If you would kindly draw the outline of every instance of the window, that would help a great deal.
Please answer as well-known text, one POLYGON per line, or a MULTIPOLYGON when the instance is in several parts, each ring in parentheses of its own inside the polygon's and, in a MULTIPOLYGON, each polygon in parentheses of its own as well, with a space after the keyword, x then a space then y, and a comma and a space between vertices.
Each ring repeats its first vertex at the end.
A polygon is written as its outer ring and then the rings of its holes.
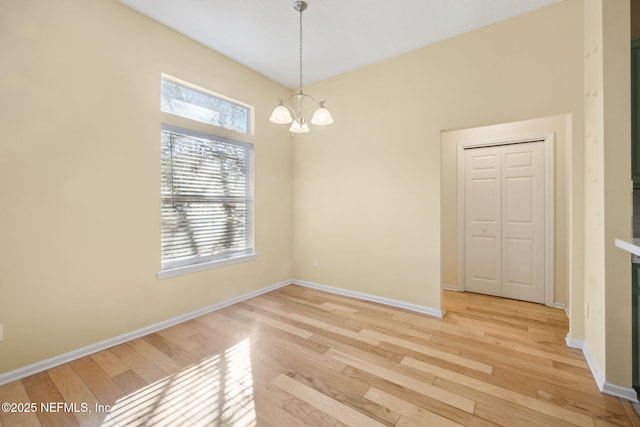
MULTIPOLYGON (((211 126, 211 133, 198 124, 198 131, 163 123, 161 131, 161 270, 157 277, 162 278, 255 258, 253 243, 253 144, 216 135, 221 129, 211 126)), ((163 75, 161 90, 161 111, 244 133, 248 133, 252 108, 166 79, 163 75)), ((166 115, 164 119, 171 123, 171 115, 166 115)), ((179 122, 184 127, 185 120, 179 122)))
POLYGON ((253 254, 252 205, 252 145, 241 142, 164 125, 162 129, 161 215, 162 219, 161 238, 162 270, 187 265, 197 264, 253 254))
POLYGON ((208 92, 204 89, 194 87, 179 83, 164 76, 161 81, 161 111, 205 123, 244 133, 250 133, 250 127, 251 107, 208 92))

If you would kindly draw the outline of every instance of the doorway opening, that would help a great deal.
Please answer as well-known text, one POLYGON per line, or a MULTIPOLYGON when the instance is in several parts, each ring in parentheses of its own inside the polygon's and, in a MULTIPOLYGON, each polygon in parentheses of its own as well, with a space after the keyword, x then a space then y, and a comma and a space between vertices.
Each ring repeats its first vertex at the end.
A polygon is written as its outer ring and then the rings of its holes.
POLYGON ((554 307, 554 138, 551 134, 543 137, 514 140, 470 141, 458 142, 458 291, 469 291, 540 303, 554 307))

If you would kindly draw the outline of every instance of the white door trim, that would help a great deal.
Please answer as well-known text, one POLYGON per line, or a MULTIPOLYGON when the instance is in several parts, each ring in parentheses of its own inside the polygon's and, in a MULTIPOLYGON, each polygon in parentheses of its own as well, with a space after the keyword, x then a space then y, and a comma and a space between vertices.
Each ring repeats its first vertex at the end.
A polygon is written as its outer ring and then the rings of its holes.
POLYGON ((503 139, 484 141, 473 140, 457 142, 457 245, 458 270, 457 291, 464 291, 464 252, 464 238, 465 234, 464 221, 465 204, 464 189, 464 149, 540 141, 544 141, 545 165, 545 305, 555 307, 554 264, 555 260, 554 251, 554 211, 554 193, 555 174, 554 151, 554 132, 544 136, 535 135, 527 138, 509 139, 503 139))

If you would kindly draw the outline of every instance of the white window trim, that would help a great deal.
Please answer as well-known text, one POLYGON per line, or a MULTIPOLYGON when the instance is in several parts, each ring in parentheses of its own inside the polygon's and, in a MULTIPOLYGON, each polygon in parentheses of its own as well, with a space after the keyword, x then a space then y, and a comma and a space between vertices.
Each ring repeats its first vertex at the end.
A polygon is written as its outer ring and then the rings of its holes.
POLYGON ((252 261, 258 257, 257 253, 253 252, 253 253, 230 257, 201 263, 182 266, 167 269, 157 272, 158 279, 162 279, 179 276, 186 274, 214 269, 219 267, 252 261))
MULTIPOLYGON (((163 279, 191 273, 213 269, 224 266, 251 261, 256 259, 258 255, 255 251, 255 242, 253 242, 252 247, 240 252, 233 253, 211 260, 202 261, 184 265, 173 266, 161 269, 157 273, 158 279, 163 279)), ((251 147, 252 152, 254 148, 252 143, 227 138, 213 134, 208 134, 187 128, 182 128, 167 124, 162 124, 161 128, 165 130, 187 133, 194 136, 204 138, 217 138, 220 140, 251 147)), ((253 176, 253 164, 250 171, 251 193, 255 198, 253 187, 254 183, 253 176)), ((251 218, 252 228, 255 228, 255 214, 252 208, 251 218)), ((252 236, 255 240, 255 231, 252 236)), ((252 157, 251 163, 254 162, 252 157)))

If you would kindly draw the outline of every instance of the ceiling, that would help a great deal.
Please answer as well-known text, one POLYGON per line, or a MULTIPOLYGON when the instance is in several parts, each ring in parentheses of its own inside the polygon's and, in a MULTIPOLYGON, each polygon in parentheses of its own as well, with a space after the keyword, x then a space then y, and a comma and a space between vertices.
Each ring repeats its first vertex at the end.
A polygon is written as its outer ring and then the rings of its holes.
MULTIPOLYGON (((303 56, 304 84, 310 84, 403 53, 558 2, 559 0, 307 0, 308 8, 303 14, 303 56)), ((118 0, 135 10, 292 89, 297 88, 299 75, 299 13, 293 9, 294 0, 118 0)))

